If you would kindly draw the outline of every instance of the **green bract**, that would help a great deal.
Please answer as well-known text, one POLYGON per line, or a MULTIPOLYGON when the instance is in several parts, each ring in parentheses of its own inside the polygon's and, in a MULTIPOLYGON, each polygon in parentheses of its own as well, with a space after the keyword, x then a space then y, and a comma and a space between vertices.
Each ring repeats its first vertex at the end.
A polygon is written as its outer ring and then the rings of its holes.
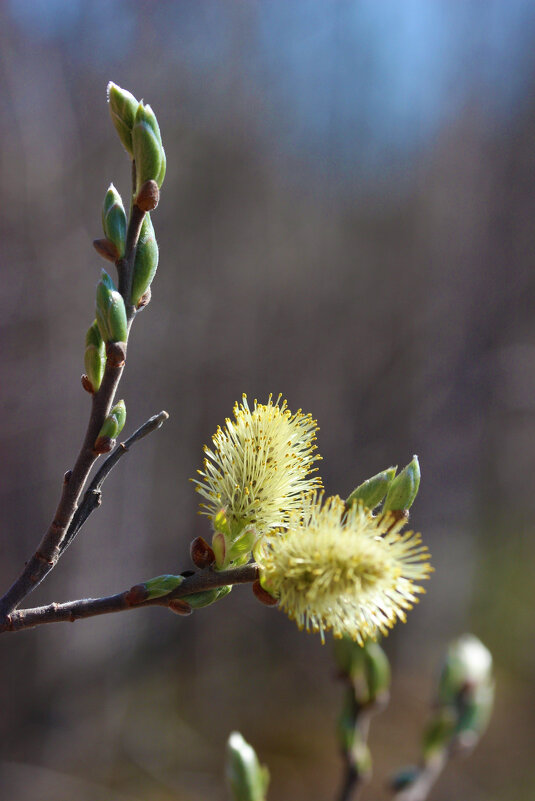
POLYGON ((151 284, 156 272, 158 265, 159 252, 151 219, 149 213, 146 213, 143 221, 136 251, 133 273, 131 300, 132 305, 137 306, 143 296, 147 291, 151 284))

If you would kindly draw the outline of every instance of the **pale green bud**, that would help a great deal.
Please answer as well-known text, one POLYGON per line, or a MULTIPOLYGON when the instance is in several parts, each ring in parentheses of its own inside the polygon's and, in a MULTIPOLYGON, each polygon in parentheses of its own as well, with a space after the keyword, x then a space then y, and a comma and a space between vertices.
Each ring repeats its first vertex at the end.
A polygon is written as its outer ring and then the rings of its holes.
POLYGON ((97 439, 104 438, 112 440, 115 439, 122 430, 126 421, 126 407, 124 401, 120 400, 111 410, 109 414, 106 418, 100 431, 97 439))
POLYGON ((424 754, 427 758, 435 752, 447 749, 453 740, 462 747, 473 747, 487 726, 492 712, 494 693, 494 683, 492 673, 492 657, 489 651, 474 635, 466 634, 449 644, 441 673, 438 689, 438 709, 426 731, 424 738, 424 754))
POLYGON ((142 186, 146 181, 153 180, 161 187, 164 179, 166 167, 166 158, 156 117, 150 106, 139 103, 136 112, 132 134, 133 155, 136 165, 136 194, 138 194, 142 186))
POLYGON ((206 607, 227 596, 232 591, 232 585, 225 585, 225 586, 188 595, 183 598, 192 608, 197 609, 206 607))
POLYGON ((109 82, 107 88, 107 97, 110 109, 111 117, 120 139, 124 147, 131 156, 133 155, 132 140, 132 129, 138 104, 137 99, 129 92, 121 88, 112 82, 109 82))
POLYGON ((383 512, 392 511, 406 511, 411 507, 417 495, 420 483, 420 470, 418 458, 415 454, 412 460, 390 483, 383 508, 383 512))
POLYGON ((87 377, 91 385, 93 392, 97 392, 100 386, 104 372, 106 359, 104 343, 101 336, 96 319, 88 330, 86 336, 86 342, 84 356, 84 364, 87 377))
POLYGON ((227 779, 231 790, 233 801, 265 801, 269 780, 269 772, 265 766, 261 766, 254 750, 244 739, 240 733, 234 731, 230 736, 227 743, 226 770, 227 779))
POLYGON ((102 218, 103 231, 107 239, 115 245, 119 258, 123 257, 125 249, 127 224, 126 215, 120 194, 118 192, 112 183, 107 191, 103 205, 102 218))
POLYGON ((179 575, 166 574, 154 578, 145 582, 145 586, 147 593, 147 600, 164 596, 170 593, 182 584, 186 577, 179 575))
POLYGON ((100 332, 104 342, 126 342, 128 329, 127 324, 126 310, 122 296, 117 292, 109 275, 103 269, 101 279, 97 286, 96 301, 96 318, 100 332))
POLYGON ((132 305, 137 307, 139 302, 150 286, 157 270, 159 253, 154 230, 149 213, 146 212, 142 225, 136 251, 133 272, 133 276, 131 300, 132 305))
POLYGON ((383 500, 392 481, 396 472, 397 467, 390 467, 367 480, 357 487, 347 498, 346 503, 348 507, 357 502, 372 510, 383 500))

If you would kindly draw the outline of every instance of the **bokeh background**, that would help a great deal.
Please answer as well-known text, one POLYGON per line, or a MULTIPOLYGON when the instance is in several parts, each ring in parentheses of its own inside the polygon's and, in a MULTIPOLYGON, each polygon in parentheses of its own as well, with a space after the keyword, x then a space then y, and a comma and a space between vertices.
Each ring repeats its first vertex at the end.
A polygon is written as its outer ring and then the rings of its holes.
MULTIPOLYGON (((432 796, 437 801, 530 801, 534 798, 535 606, 535 5, 527 0, 291 0, 136 1, 6 0, 0 5, 1 337, 1 583, 7 588, 40 538, 55 508, 63 473, 76 455, 88 412, 88 396, 80 389, 84 333, 93 316, 94 290, 101 264, 90 243, 100 234, 100 206, 110 180, 127 196, 130 172, 105 107, 105 85, 110 78, 152 104, 159 117, 168 158, 168 173, 154 221, 162 254, 151 305, 136 321, 120 396, 128 403, 128 432, 163 407, 172 415, 164 429, 138 445, 107 480, 103 504, 53 574, 31 597, 32 604, 117 592, 148 577, 189 567, 188 542, 208 530, 189 480, 201 462, 201 449, 244 391, 252 398, 280 393, 318 418, 326 491, 344 495, 369 475, 419 454, 424 479, 411 522, 424 533, 436 569, 422 603, 384 643, 394 666, 393 700, 371 731, 376 776, 365 798, 386 799, 385 778, 401 765, 415 761, 443 648, 449 639, 471 629, 492 649, 496 660, 497 706, 490 729, 471 759, 450 764, 432 796)), ((0 644, 0 797, 12 801, 224 801, 223 747, 230 730, 240 729, 272 771, 272 801, 333 800, 340 768, 333 732, 341 695, 329 647, 255 601, 248 588, 238 588, 223 603, 184 620, 157 608, 4 636, 0 644)))

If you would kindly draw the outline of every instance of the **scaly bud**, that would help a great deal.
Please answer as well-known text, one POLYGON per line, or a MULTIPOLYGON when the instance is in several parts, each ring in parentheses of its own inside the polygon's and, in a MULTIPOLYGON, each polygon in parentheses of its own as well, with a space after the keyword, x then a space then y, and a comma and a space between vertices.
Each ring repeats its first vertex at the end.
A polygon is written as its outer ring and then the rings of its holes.
POLYGON ((141 211, 148 212, 152 211, 158 206, 160 193, 158 185, 155 180, 150 180, 143 184, 135 199, 135 203, 141 211))
POLYGON ((213 550, 203 537, 198 536, 191 542, 190 549, 190 555, 193 562, 196 566, 202 569, 205 569, 210 566, 215 562, 215 556, 213 550))
POLYGON ((115 247, 119 258, 123 257, 125 249, 127 223, 125 211, 120 195, 112 183, 107 191, 104 202, 102 212, 102 220, 103 230, 106 237, 115 247))
POLYGON ((412 460, 390 483, 383 508, 383 512, 388 512, 407 511, 412 505, 417 495, 420 483, 420 469, 417 455, 415 455, 412 460))
POLYGON ((142 187, 147 181, 154 180, 160 189, 164 179, 166 166, 166 158, 156 117, 150 106, 139 103, 136 111, 134 123, 132 130, 132 139, 133 155, 136 165, 136 197, 140 192, 142 187))
POLYGON ((86 377, 91 387, 91 392, 97 392, 100 386, 104 372, 106 359, 104 343, 96 319, 88 330, 86 336, 86 343, 84 357, 84 362, 86 373, 86 377))
POLYGON ((145 586, 147 593, 147 599, 151 599, 161 597, 169 594, 184 582, 184 576, 179 575, 165 574, 146 581, 145 586))
POLYGON ((111 410, 104 422, 98 436, 97 441, 101 439, 107 439, 114 440, 123 429, 126 419, 126 407, 124 401, 120 400, 111 410))
POLYGON ((390 467, 367 480, 357 487, 348 497, 345 504, 349 507, 358 502, 372 510, 383 500, 392 481, 396 473, 397 467, 390 467))
POLYGON ((122 296, 117 292, 109 275, 103 269, 101 279, 97 286, 96 301, 96 319, 102 337, 105 342, 126 342, 128 330, 126 312, 124 302, 122 296))
POLYGON ((227 743, 226 768, 227 778, 234 801, 265 801, 266 794, 269 781, 269 772, 265 766, 261 766, 254 750, 244 739, 240 733, 234 731, 230 736, 227 743))
POLYGON ((109 82, 107 88, 107 97, 110 109, 111 117, 120 139, 124 147, 131 156, 133 155, 132 138, 132 129, 138 104, 137 99, 129 92, 121 88, 112 82, 109 82))
POLYGON ((155 275, 157 269, 159 252, 151 219, 148 213, 144 217, 136 250, 133 272, 131 301, 136 308, 147 291, 155 275))

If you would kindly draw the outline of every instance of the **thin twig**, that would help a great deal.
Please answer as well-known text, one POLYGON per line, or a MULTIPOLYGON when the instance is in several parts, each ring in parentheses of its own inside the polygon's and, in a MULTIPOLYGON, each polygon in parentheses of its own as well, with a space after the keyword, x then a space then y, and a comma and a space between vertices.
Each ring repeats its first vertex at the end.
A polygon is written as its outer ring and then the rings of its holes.
POLYGON ((341 751, 344 764, 344 773, 337 801, 357 801, 361 794, 363 788, 370 778, 370 765, 364 767, 362 763, 366 761, 367 741, 372 717, 384 709, 388 702, 388 696, 386 692, 383 697, 376 699, 373 703, 360 704, 357 698, 354 685, 350 677, 346 677, 349 691, 353 693, 353 722, 354 736, 352 746, 341 751))
POLYGON ((138 441, 162 426, 169 416, 165 410, 151 417, 126 440, 118 444, 111 454, 106 459, 94 477, 86 491, 83 498, 74 515, 60 547, 60 556, 72 542, 90 515, 101 503, 101 488, 106 478, 118 462, 130 449, 138 441))
POLYGON ((0 626, 0 633, 9 631, 14 632, 44 624, 59 622, 73 622, 80 619, 149 606, 169 606, 174 599, 187 599, 188 595, 228 585, 241 584, 254 582, 258 577, 258 566, 253 563, 226 571, 207 570, 187 575, 182 583, 171 593, 163 597, 148 599, 145 584, 136 585, 129 590, 115 595, 93 599, 82 599, 62 604, 54 603, 40 607, 13 611, 0 626))
MULTIPOLYGON (((77 507, 79 499, 94 464, 100 455, 94 451, 94 445, 106 417, 109 414, 124 367, 124 359, 117 363, 117 359, 109 351, 103 378, 100 388, 92 397, 91 413, 82 446, 72 471, 66 473, 60 498, 54 517, 37 550, 27 563, 19 576, 10 588, 0 599, 0 620, 6 618, 55 566, 61 554, 61 544, 66 534, 77 507)), ((133 205, 128 227, 125 254, 120 264, 119 275, 119 288, 127 293, 124 297, 127 314, 128 326, 136 313, 130 302, 130 292, 135 255, 144 215, 138 207, 133 205)))
POLYGON ((448 756, 447 751, 442 751, 436 753, 433 757, 428 759, 410 786, 399 792, 394 796, 393 801, 426 801, 430 791, 442 772, 447 762, 448 756))

